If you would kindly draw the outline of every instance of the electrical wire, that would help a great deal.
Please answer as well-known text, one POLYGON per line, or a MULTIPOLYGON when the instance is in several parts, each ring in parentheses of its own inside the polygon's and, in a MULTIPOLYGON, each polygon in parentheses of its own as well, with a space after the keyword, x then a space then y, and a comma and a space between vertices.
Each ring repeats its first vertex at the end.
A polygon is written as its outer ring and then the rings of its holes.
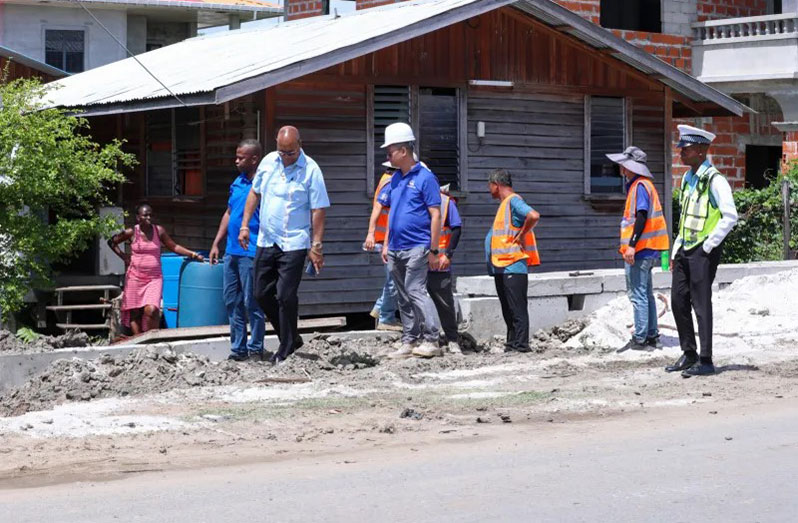
POLYGON ((173 97, 184 107, 188 107, 187 104, 170 89, 153 73, 110 31, 84 4, 81 0, 71 0, 78 4, 116 43, 125 50, 128 56, 132 58, 157 82, 173 97))

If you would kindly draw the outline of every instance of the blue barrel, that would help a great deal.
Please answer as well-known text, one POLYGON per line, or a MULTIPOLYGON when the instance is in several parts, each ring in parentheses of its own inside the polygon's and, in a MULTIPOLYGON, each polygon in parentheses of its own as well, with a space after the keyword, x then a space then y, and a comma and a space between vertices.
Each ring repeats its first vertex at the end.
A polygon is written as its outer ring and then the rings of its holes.
POLYGON ((180 274, 185 257, 172 253, 165 253, 161 255, 161 260, 163 279, 163 316, 167 328, 173 328, 177 327, 177 317, 180 274))
POLYGON ((177 327, 186 327, 228 325, 228 318, 223 296, 223 279, 224 267, 223 263, 212 265, 208 263, 189 262, 184 265, 180 276, 177 318, 177 327))

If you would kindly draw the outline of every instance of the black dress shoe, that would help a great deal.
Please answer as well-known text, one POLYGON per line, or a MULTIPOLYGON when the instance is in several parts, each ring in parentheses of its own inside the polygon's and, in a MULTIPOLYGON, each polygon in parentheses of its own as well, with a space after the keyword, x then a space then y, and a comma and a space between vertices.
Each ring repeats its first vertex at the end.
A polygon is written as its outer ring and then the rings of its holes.
POLYGON ((687 378, 695 376, 701 376, 712 375, 716 373, 716 369, 712 363, 702 363, 700 362, 685 370, 681 373, 682 377, 687 378))
POLYGON ((240 362, 245 361, 250 357, 247 353, 242 353, 234 352, 228 356, 228 360, 240 362))
POLYGON ((673 372, 686 370, 690 368, 699 361, 697 355, 684 353, 673 365, 665 367, 666 372, 673 372))
POLYGON ((293 344, 288 353, 288 355, 291 355, 304 345, 304 341, 301 336, 299 336, 294 340, 293 344))
POLYGON ((275 365, 283 361, 285 361, 286 358, 276 353, 270 357, 268 361, 272 364, 275 365))

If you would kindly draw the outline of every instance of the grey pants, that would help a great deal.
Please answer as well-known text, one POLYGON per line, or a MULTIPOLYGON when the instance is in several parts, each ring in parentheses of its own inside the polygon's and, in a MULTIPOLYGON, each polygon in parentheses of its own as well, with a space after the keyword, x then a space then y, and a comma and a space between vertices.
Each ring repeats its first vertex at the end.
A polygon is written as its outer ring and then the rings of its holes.
POLYGON ((403 327, 402 342, 411 343, 421 340, 438 343, 439 331, 433 302, 427 291, 428 263, 427 257, 429 252, 425 247, 416 247, 409 250, 388 251, 388 264, 397 289, 400 314, 403 327))
POLYGON ((452 286, 452 277, 451 272, 437 272, 429 271, 428 276, 427 289, 437 311, 438 317, 447 342, 458 342, 457 319, 457 313, 454 300, 452 286))

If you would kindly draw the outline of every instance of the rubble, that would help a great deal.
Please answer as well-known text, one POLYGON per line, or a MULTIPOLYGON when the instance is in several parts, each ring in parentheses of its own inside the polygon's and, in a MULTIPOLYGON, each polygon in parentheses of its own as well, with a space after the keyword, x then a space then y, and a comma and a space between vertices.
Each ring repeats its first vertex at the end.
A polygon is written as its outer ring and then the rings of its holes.
POLYGON ((0 330, 0 354, 17 353, 29 353, 46 352, 58 349, 76 347, 84 347, 98 344, 91 339, 85 332, 74 330, 68 331, 62 335, 54 336, 41 335, 31 342, 26 342, 20 339, 8 330, 0 330))

